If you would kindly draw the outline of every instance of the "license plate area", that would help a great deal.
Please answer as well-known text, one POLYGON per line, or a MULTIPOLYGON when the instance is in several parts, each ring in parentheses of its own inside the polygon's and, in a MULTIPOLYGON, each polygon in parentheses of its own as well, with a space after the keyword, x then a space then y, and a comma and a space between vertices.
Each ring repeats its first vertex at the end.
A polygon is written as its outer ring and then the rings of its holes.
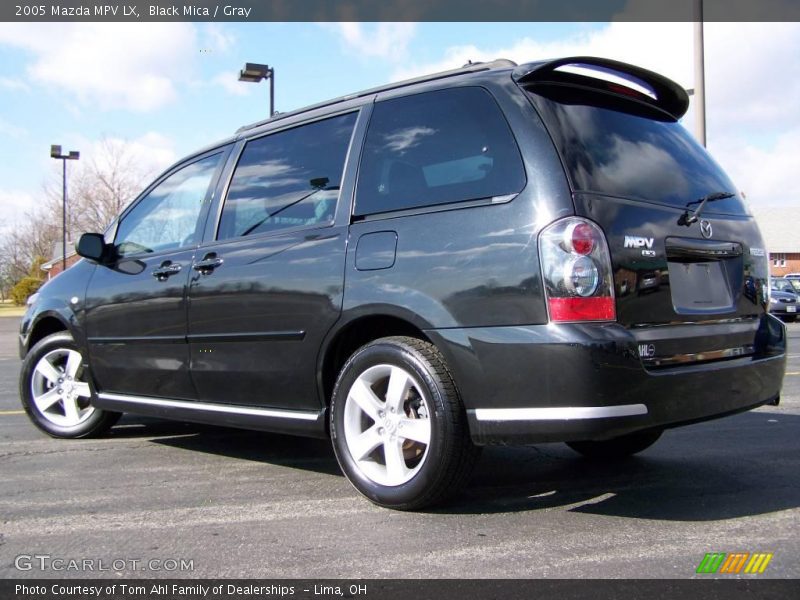
POLYGON ((720 260, 707 261, 669 260, 668 264, 671 296, 675 312, 679 314, 716 314, 736 311, 729 274, 730 261, 720 260))
POLYGON ((795 313, 797 309, 796 306, 787 306, 786 308, 786 312, 789 313, 795 313))

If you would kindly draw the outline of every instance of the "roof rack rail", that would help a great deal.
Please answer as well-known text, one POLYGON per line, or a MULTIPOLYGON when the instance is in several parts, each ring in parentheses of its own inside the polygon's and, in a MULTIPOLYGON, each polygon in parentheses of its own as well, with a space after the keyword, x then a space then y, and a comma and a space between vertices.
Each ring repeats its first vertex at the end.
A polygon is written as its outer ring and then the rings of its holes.
POLYGON ((579 56, 523 64, 515 68, 512 74, 513 79, 519 84, 532 83, 557 83, 577 85, 588 85, 593 78, 562 71, 556 71, 559 67, 573 66, 610 74, 637 85, 643 84, 652 90, 655 97, 651 98, 642 94, 640 99, 679 119, 684 115, 689 105, 689 97, 685 90, 675 82, 661 75, 643 68, 614 60, 595 57, 579 56))
POLYGON ((518 67, 516 62, 502 58, 487 62, 468 63, 460 68, 429 74, 368 89, 311 105, 291 111, 276 113, 273 117, 243 126, 236 130, 237 134, 254 129, 263 125, 306 112, 349 100, 411 85, 445 78, 467 73, 485 71, 496 69, 508 69, 518 67))

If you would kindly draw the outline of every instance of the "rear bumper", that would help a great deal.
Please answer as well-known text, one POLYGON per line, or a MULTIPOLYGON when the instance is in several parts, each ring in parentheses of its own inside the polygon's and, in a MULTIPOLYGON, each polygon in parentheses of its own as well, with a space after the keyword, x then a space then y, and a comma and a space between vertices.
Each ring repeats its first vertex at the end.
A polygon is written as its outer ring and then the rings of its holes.
POLYGON ((785 369, 785 327, 777 319, 769 317, 762 320, 756 339, 756 354, 748 356, 655 370, 645 369, 638 355, 636 338, 622 326, 615 324, 578 324, 436 330, 426 332, 448 360, 466 408, 472 439, 479 444, 514 444, 559 441, 600 440, 652 428, 667 428, 720 417, 754 408, 774 400, 779 396, 785 369))

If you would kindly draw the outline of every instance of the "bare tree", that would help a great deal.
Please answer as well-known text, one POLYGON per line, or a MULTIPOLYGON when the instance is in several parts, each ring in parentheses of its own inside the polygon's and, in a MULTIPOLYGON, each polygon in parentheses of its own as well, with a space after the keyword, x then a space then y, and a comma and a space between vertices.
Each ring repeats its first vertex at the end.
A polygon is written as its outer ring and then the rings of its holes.
MULTIPOLYGON (((125 140, 102 138, 93 153, 73 167, 73 172, 69 174, 68 205, 68 230, 70 239, 77 239, 80 234, 87 232, 102 232, 109 224, 136 196, 153 176, 154 172, 142 168, 125 140)), ((61 172, 51 177, 45 189, 48 200, 49 211, 60 216, 62 203, 61 172)))
POLYGON ((125 142, 103 138, 100 143, 100 150, 85 165, 76 179, 71 196, 71 229, 74 233, 101 232, 141 190, 152 175, 141 168, 125 142))
POLYGON ((11 286, 28 275, 39 277, 43 275, 35 270, 35 266, 51 258, 54 245, 61 237, 60 221, 54 220, 46 202, 38 209, 27 214, 25 220, 7 232, 0 243, 0 260, 3 266, 3 275, 11 286))
MULTIPOLYGON (((141 168, 129 145, 125 141, 102 138, 95 151, 77 164, 69 164, 68 183, 68 243, 74 241, 84 232, 102 232, 113 219, 141 190, 153 173, 141 168)), ((30 273, 36 263, 53 258, 53 248, 62 238, 62 192, 61 169, 54 169, 52 175, 43 186, 42 195, 37 200, 36 208, 27 214, 21 224, 7 230, 0 240, 0 261, 3 280, 11 286, 30 274, 37 278, 42 273, 30 273)))

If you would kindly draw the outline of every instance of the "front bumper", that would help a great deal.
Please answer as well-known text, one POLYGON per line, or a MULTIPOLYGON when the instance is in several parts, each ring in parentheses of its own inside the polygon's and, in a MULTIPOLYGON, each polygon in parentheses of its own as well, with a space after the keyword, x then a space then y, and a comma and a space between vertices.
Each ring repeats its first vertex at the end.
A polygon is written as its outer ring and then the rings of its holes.
POLYGON ((426 332, 445 355, 466 406, 472 440, 479 444, 508 444, 607 439, 641 430, 673 427, 748 410, 778 399, 785 369, 785 326, 773 317, 762 318, 755 336, 755 354, 745 356, 659 369, 646 369, 638 355, 636 336, 619 324, 575 324, 435 330, 426 332))
POLYGON ((800 308, 797 304, 781 303, 770 305, 770 313, 777 317, 795 317, 799 316, 798 311, 800 308))

